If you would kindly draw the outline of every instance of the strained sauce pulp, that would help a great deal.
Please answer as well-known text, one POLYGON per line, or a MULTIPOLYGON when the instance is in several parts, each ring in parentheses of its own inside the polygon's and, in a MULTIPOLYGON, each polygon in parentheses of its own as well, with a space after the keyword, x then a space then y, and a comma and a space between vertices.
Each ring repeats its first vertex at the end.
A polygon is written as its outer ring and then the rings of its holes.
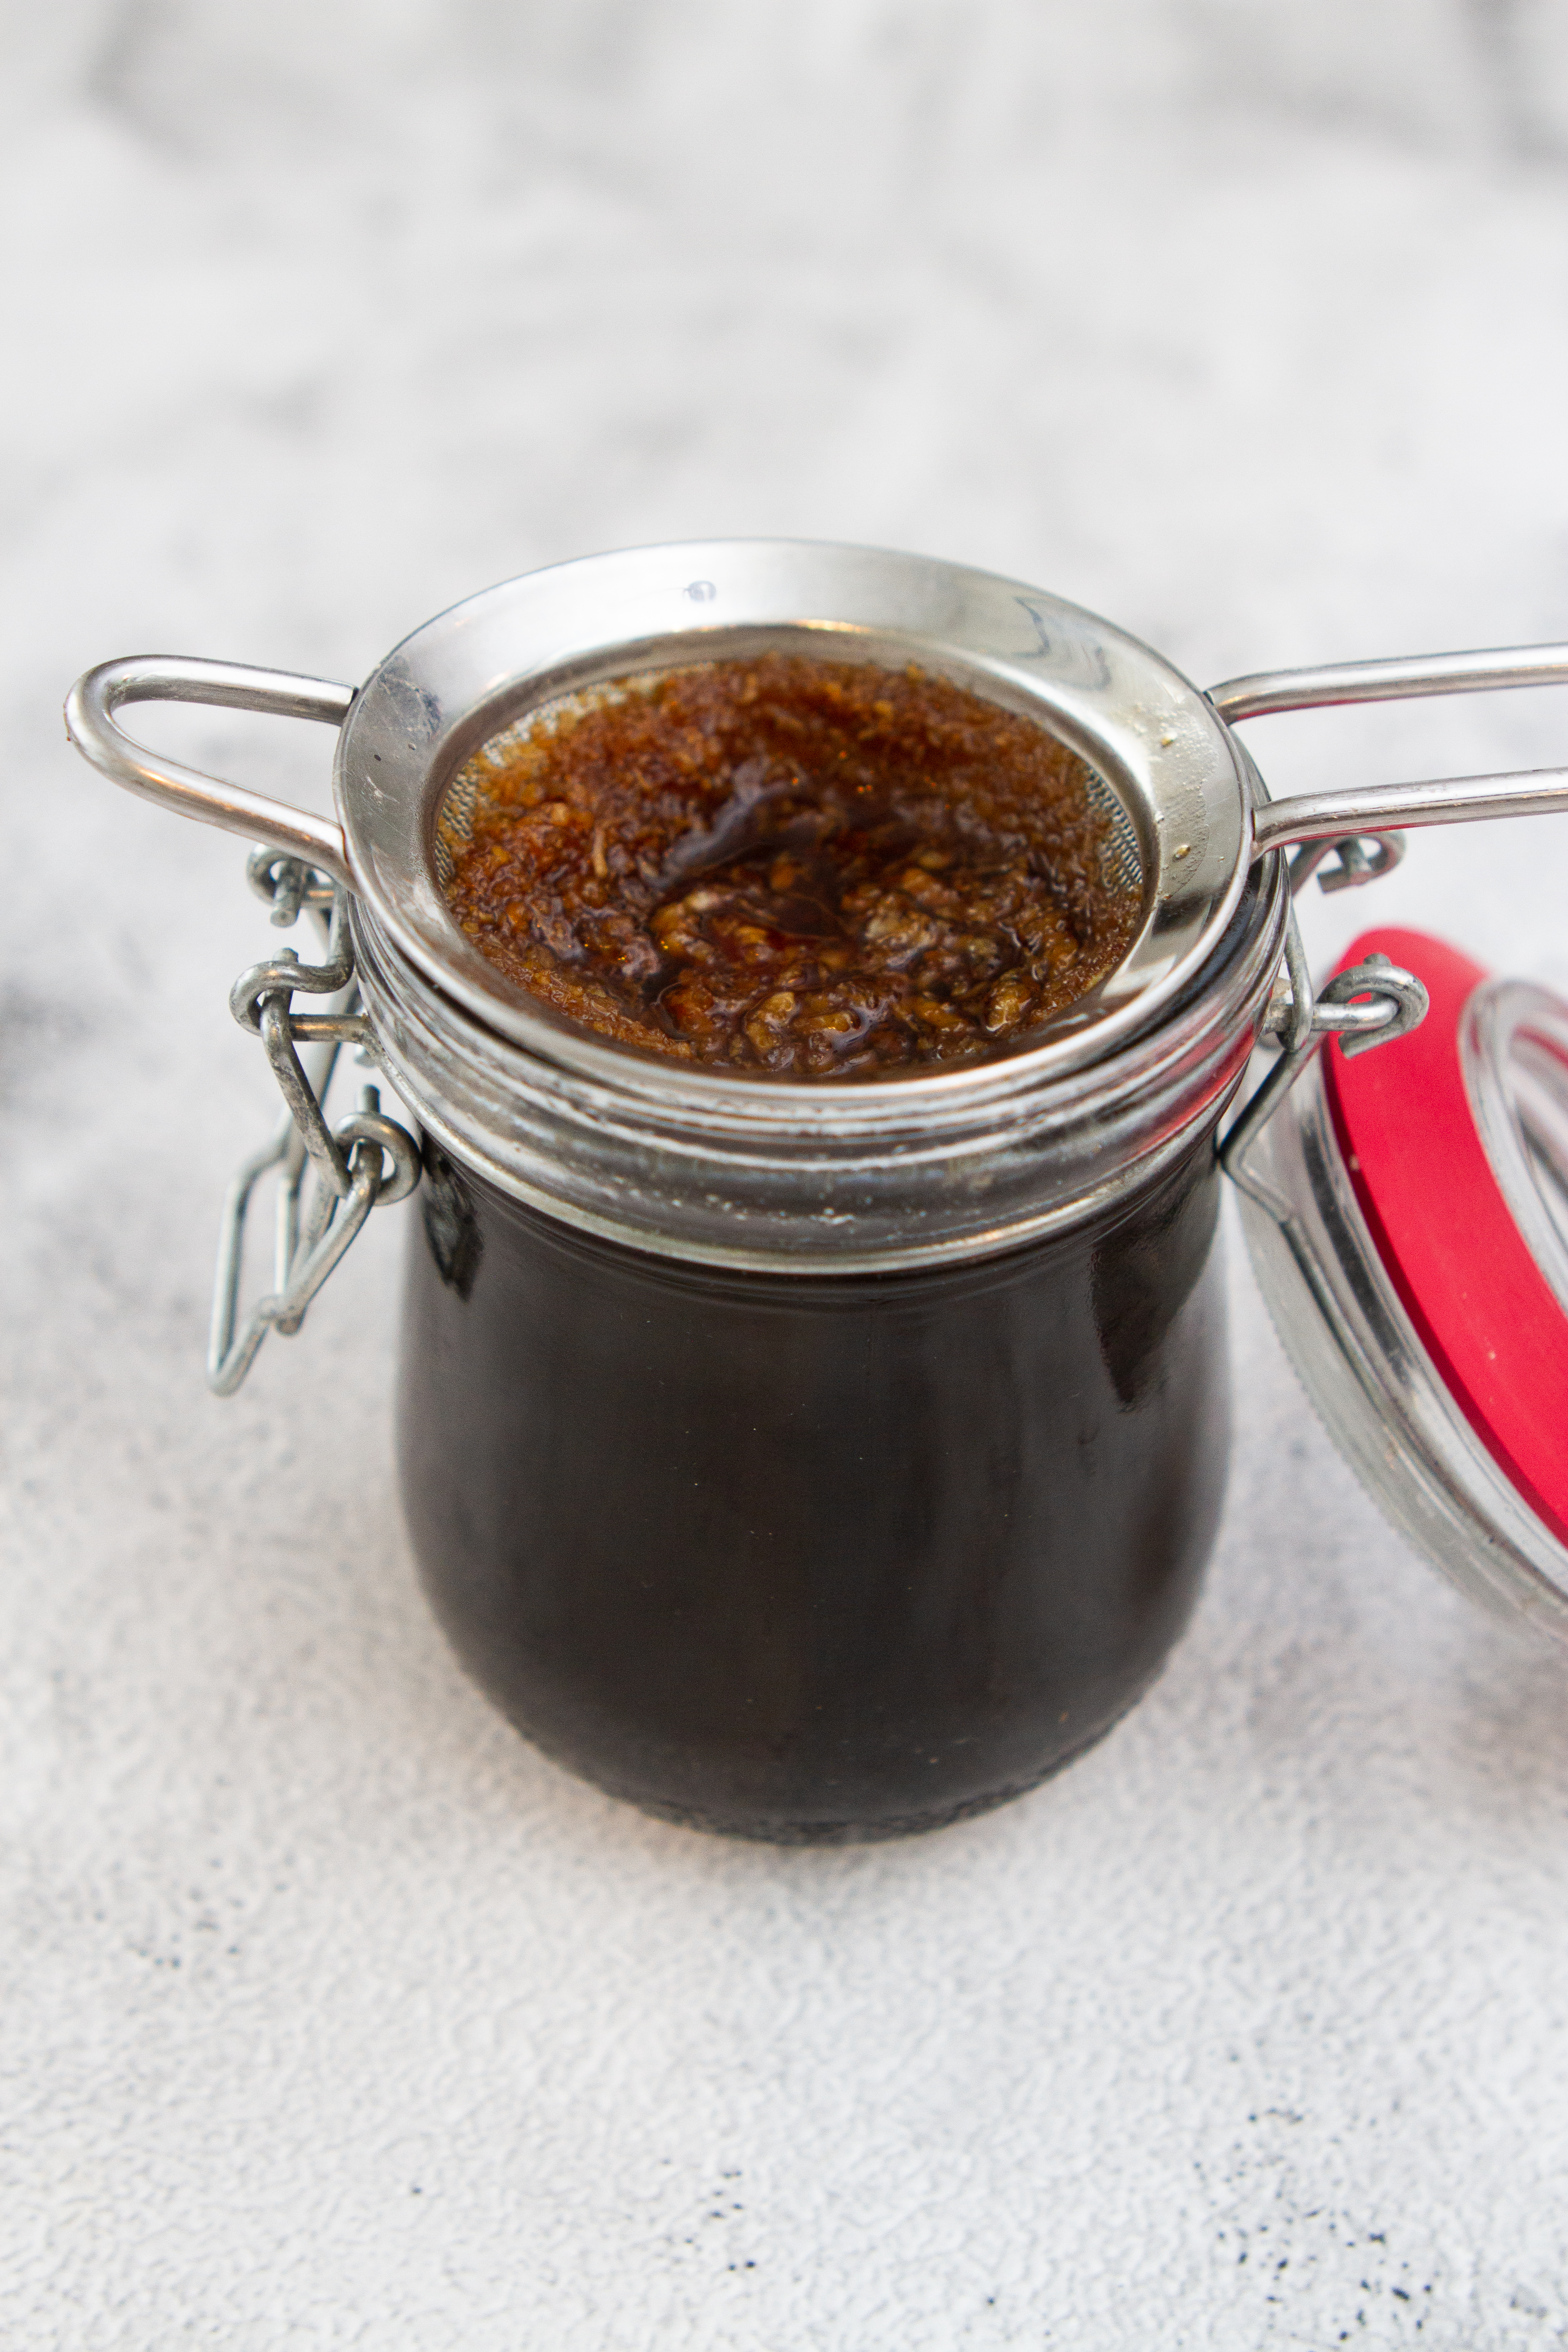
POLYGON ((472 831, 445 836, 454 862, 447 895, 457 921, 498 969, 551 1007, 614 1040, 721 1067, 814 1078, 850 1077, 1002 1053, 1085 993, 1122 958, 1137 929, 1141 892, 1110 872, 1107 821, 1084 763, 1036 723, 934 675, 771 653, 626 682, 608 696, 496 739, 470 764, 472 831))

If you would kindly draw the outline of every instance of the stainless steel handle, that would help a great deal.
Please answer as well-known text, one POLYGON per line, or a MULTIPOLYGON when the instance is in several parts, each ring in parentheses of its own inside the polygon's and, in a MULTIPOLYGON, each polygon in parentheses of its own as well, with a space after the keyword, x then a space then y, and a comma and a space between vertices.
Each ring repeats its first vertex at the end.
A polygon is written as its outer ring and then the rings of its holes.
MULTIPOLYGON (((1568 645, 1559 644, 1364 662, 1240 677, 1214 688, 1207 698, 1227 724, 1287 710, 1568 682, 1568 645)), ((1394 828, 1568 810, 1568 767, 1367 787, 1287 797, 1256 812, 1252 856, 1294 843, 1385 833, 1394 828)))
POLYGON ((112 715, 121 705, 140 701, 179 701, 241 709, 341 725, 353 705, 356 689, 331 682, 241 665, 181 657, 141 656, 103 663, 84 675, 72 689, 65 709, 68 735, 83 756, 112 781, 177 813, 274 847, 308 861, 346 889, 353 887, 343 832, 336 823, 150 753, 123 732, 112 715))

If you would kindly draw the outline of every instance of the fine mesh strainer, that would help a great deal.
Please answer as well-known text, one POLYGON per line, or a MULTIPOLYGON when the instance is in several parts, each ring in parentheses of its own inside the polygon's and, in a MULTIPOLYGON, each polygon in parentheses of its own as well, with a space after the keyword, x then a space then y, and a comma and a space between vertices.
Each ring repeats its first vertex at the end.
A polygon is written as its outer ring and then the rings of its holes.
MULTIPOLYGON (((586 1035, 507 982, 455 926, 444 902, 442 832, 463 824, 452 783, 478 748, 534 710, 632 675, 776 648, 900 666, 912 660, 1041 721, 1089 764, 1110 820, 1108 854, 1117 872, 1142 882, 1143 921, 1123 961, 1089 995, 1036 1032, 1025 1049, 1032 1062, 1066 1070, 1104 1055, 1177 995, 1209 959, 1231 919, 1254 859, 1287 844, 1349 839, 1401 826, 1568 807, 1568 770, 1334 792, 1269 803, 1232 721, 1319 704, 1531 684, 1568 677, 1568 648, 1559 646, 1356 665, 1236 680, 1206 696, 1129 634, 1039 589, 931 559, 790 541, 714 541, 587 558, 504 583, 459 604, 405 638, 358 690, 234 665, 146 656, 106 664, 88 674, 70 697, 67 723, 80 751, 115 781, 189 814, 303 857, 350 889, 418 969, 505 1037, 583 1067, 631 1050, 586 1035), (149 755, 122 732, 112 714, 129 701, 200 701, 322 719, 339 726, 333 824, 149 755)), ((877 1081, 906 1087, 963 1084, 963 1070, 877 1081)), ((713 1071, 707 1082, 730 1088, 764 1082, 713 1071)))

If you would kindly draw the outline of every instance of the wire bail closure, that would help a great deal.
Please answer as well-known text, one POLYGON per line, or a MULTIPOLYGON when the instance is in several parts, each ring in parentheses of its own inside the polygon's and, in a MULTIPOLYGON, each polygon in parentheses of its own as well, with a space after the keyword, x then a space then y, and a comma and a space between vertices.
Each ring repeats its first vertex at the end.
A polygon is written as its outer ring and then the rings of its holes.
POLYGON ((289 1338, 300 1329, 309 1307, 377 1205, 392 1205, 414 1191, 422 1173, 419 1148, 405 1128, 381 1114, 379 1089, 363 1086, 357 1112, 331 1128, 323 1108, 340 1053, 346 1044, 364 1061, 373 1058, 374 1037, 360 1007, 344 893, 328 877, 300 859, 262 845, 247 861, 251 887, 271 904, 274 925, 289 927, 307 908, 322 930, 325 961, 305 965, 290 949, 242 972, 230 993, 230 1008, 240 1027, 260 1036, 289 1112, 274 1137, 241 1164, 228 1188, 222 1215, 205 1370, 208 1386, 216 1396, 230 1397, 242 1385, 269 1329, 289 1338), (246 1229, 253 1192, 264 1173, 279 1169, 274 1240, 273 1289, 257 1301, 237 1332, 246 1229), (296 990, 336 999, 324 1013, 297 1013, 291 1008, 296 990), (301 1214, 305 1176, 312 1162, 317 1175, 308 1209, 301 1214), (313 1049, 309 1071, 298 1049, 301 1043, 313 1049))
POLYGON ((1228 1129, 1217 1153, 1221 1167, 1237 1188, 1282 1223, 1289 1217, 1289 1208, 1246 1164, 1247 1150, 1329 1036, 1339 1035, 1342 1054, 1352 1057, 1407 1034, 1421 1024, 1430 1006, 1424 982, 1381 953, 1336 976, 1315 998, 1293 908, 1289 917, 1284 958, 1289 995, 1275 1000, 1264 1031, 1279 1037, 1280 1056, 1228 1129))

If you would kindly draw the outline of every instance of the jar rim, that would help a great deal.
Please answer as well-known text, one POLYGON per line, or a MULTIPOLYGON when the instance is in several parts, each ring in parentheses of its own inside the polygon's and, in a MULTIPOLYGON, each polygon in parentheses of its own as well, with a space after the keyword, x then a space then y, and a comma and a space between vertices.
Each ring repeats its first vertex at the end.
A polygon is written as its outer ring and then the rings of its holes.
POLYGON ((489 1025, 406 957, 363 903, 351 908, 359 978, 379 1060, 423 1128, 452 1157, 542 1213, 654 1255, 800 1276, 886 1271, 994 1255, 1085 1223, 1131 1200, 1213 1130, 1246 1070, 1278 970, 1289 902, 1282 860, 1256 869, 1225 940, 1183 995, 1110 1055, 1065 1073, 1020 1056, 968 1071, 970 1086, 727 1089, 674 1078, 658 1089, 625 1084, 629 1057, 608 1056, 594 1070, 542 1055, 489 1025))

